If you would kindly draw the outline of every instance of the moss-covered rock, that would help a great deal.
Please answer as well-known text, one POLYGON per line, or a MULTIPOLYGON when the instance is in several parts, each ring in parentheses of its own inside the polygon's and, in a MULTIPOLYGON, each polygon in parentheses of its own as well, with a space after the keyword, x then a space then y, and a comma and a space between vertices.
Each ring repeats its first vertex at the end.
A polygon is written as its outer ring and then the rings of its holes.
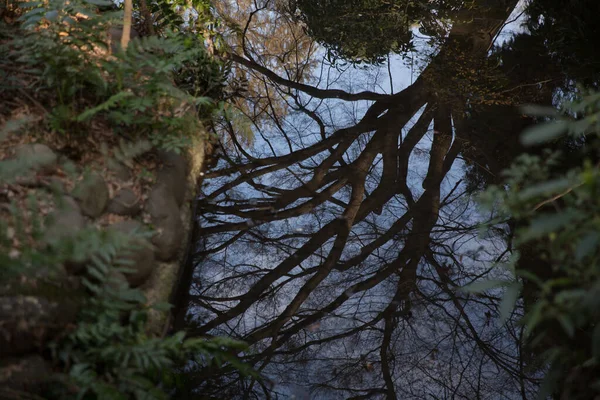
POLYGON ((78 183, 73 190, 72 195, 78 202, 84 215, 95 218, 101 215, 106 207, 109 199, 109 195, 108 188, 104 179, 100 174, 93 172, 85 175, 83 180, 78 183))

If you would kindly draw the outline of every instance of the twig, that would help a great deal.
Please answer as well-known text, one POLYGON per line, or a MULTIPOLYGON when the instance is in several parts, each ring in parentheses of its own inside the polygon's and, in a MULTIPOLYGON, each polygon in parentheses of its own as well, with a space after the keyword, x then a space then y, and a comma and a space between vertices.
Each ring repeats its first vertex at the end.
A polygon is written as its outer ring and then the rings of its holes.
POLYGON ((548 80, 543 80, 538 82, 526 84, 522 84, 515 87, 498 92, 498 94, 502 94, 516 90, 520 88, 531 86, 535 86, 553 81, 553 79, 546 79, 548 80))
POLYGON ((537 210, 546 204, 553 202, 558 199, 566 195, 576 188, 584 184, 582 183, 581 183, 577 185, 570 188, 569 188, 563 192, 541 202, 534 207, 532 211, 536 211, 537 210))
POLYGON ((26 97, 37 107, 46 114, 49 114, 49 111, 39 102, 26 92, 24 89, 20 88, 17 90, 23 95, 26 97))

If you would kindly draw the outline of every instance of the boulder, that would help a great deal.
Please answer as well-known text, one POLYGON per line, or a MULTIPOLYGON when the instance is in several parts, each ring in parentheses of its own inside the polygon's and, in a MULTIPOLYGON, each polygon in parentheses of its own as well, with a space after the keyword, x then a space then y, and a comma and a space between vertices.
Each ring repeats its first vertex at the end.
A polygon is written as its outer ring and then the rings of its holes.
POLYGON ((79 298, 83 293, 83 286, 79 277, 68 275, 62 266, 54 266, 52 267, 38 267, 35 272, 31 271, 12 279, 6 281, 0 285, 0 292, 4 296, 33 295, 42 295, 47 299, 60 301, 65 295, 65 293, 69 293, 69 301, 79 298))
POLYGON ((171 151, 160 150, 158 154, 163 164, 157 173, 157 184, 164 184, 169 192, 174 196, 178 206, 181 206, 184 200, 187 187, 187 183, 188 163, 184 156, 171 151))
POLYGON ((71 301, 58 302, 49 300, 43 297, 17 295, 19 296, 6 296, 0 297, 0 356, 24 354, 42 347, 47 341, 52 340, 55 335, 63 331, 66 325, 74 321, 77 315, 78 303, 71 301))
POLYGON ((150 192, 146 206, 146 210, 150 213, 152 223, 157 231, 157 234, 153 237, 152 242, 156 248, 156 255, 159 260, 166 261, 172 260, 176 256, 178 251, 181 247, 183 238, 183 226, 178 206, 174 196, 167 186, 162 183, 157 183, 150 192))
MULTIPOLYGON (((50 221, 44 233, 44 242, 52 246, 57 244, 63 240, 72 238, 76 236, 80 230, 84 228, 86 224, 85 218, 82 214, 78 205, 74 199, 68 196, 63 196, 59 204, 57 204, 57 210, 50 215, 48 220, 50 221)), ((86 260, 77 260, 74 259, 66 261, 65 265, 66 271, 71 274, 78 274, 84 269, 86 260)))
POLYGON ((41 144, 24 144, 17 146, 15 152, 15 159, 19 166, 17 172, 18 176, 15 176, 15 181, 21 185, 30 186, 35 186, 37 183, 36 171, 43 172, 48 172, 52 170, 57 163, 58 157, 48 146, 41 144))
POLYGON ((21 358, 7 358, 0 361, 0 398, 31 398, 29 397, 9 397, 9 394, 14 396, 14 391, 37 394, 41 394, 44 384, 49 383, 53 373, 51 364, 45 360, 39 355, 31 355, 21 358))
POLYGON ((48 186, 47 188, 53 192, 57 193, 61 193, 63 194, 68 192, 66 189, 64 182, 59 178, 55 176, 53 176, 49 178, 48 182, 48 186))
POLYGON ((123 164, 115 159, 109 158, 107 162, 108 169, 114 174, 117 179, 124 181, 130 180, 132 176, 131 171, 128 167, 123 164))
POLYGON ((37 169, 47 170, 55 166, 58 160, 58 157, 54 151, 44 144, 35 143, 33 144, 23 144, 18 146, 15 151, 16 158, 25 161, 25 160, 37 169))
POLYGON ((63 196, 60 200, 59 204, 56 205, 56 210, 47 217, 49 222, 44 233, 44 242, 51 244, 55 243, 61 239, 75 236, 79 231, 85 227, 86 222, 79 206, 70 196, 63 196))
POLYGON ((73 191, 72 196, 77 199, 84 215, 94 218, 100 216, 104 210, 108 202, 109 196, 108 188, 104 179, 100 174, 93 172, 85 175, 82 181, 78 182, 73 191))
POLYGON ((126 276, 121 272, 115 269, 114 269, 109 272, 106 280, 105 285, 115 290, 119 289, 123 287, 128 287, 129 283, 126 276))
POLYGON ((127 216, 134 216, 138 214, 141 210, 141 205, 140 200, 136 194, 132 190, 127 188, 122 188, 124 189, 120 189, 110 201, 107 208, 107 212, 109 213, 127 216))
MULTIPOLYGON (((128 282, 133 288, 141 285, 147 280, 154 270, 156 266, 154 254, 154 249, 151 243, 142 237, 131 237, 126 249, 117 254, 117 259, 123 261, 123 267, 131 270, 131 272, 125 274, 128 282)), ((144 231, 142 224, 134 220, 126 220, 114 224, 110 226, 111 230, 122 233, 126 235, 130 235, 134 232, 140 233, 144 231)))

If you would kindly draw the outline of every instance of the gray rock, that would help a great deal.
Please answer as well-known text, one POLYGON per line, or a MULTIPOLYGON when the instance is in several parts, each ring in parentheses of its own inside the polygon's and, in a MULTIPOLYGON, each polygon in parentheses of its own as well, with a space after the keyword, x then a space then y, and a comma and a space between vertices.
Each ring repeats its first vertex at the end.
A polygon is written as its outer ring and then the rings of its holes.
POLYGON ((125 181, 130 180, 132 176, 131 171, 129 168, 118 161, 114 159, 109 158, 107 162, 108 168, 119 180, 125 181))
POLYGON ((72 237, 85 227, 86 222, 77 203, 70 196, 63 196, 57 205, 57 209, 49 216, 48 220, 50 221, 44 234, 44 241, 49 244, 54 243, 66 237, 72 237))
POLYGON ((164 183, 158 183, 152 188, 146 205, 146 209, 149 213, 153 224, 158 232, 153 238, 152 242, 156 247, 156 252, 157 258, 163 261, 168 261, 173 259, 176 255, 182 244, 183 236, 183 227, 177 203, 172 193, 164 183))
POLYGON ((24 144, 17 147, 15 151, 15 155, 17 159, 26 160, 32 164, 36 169, 51 169, 57 163, 58 157, 54 151, 44 144, 33 143, 35 144, 24 144))
POLYGON ((143 225, 143 224, 136 220, 128 219, 129 220, 124 220, 111 225, 110 229, 115 231, 121 233, 128 235, 134 233, 142 233, 148 231, 143 225))
POLYGON ((137 196, 131 189, 124 188, 120 189, 110 201, 107 208, 107 212, 109 213, 128 216, 133 216, 138 214, 141 210, 141 205, 140 200, 137 196))
POLYGON ((83 214, 93 218, 100 216, 104 210, 108 202, 109 197, 108 188, 104 179, 100 174, 93 172, 86 175, 82 181, 78 182, 74 189, 72 194, 74 198, 78 200, 83 214))
POLYGON ((59 155, 59 162, 63 170, 67 175, 67 176, 71 178, 82 173, 81 168, 71 160, 67 157, 63 155, 59 155))
POLYGON ((3 161, 7 163, 13 168, 16 168, 14 180, 17 183, 24 186, 38 186, 37 173, 40 172, 44 173, 49 172, 53 169, 57 162, 58 157, 48 146, 41 144, 23 144, 16 147, 14 160, 3 161))
POLYGON ((156 178, 156 182, 164 185, 168 188, 168 192, 172 195, 178 207, 182 205, 185 197, 185 193, 187 188, 187 177, 176 170, 171 168, 163 168, 157 172, 156 178))
POLYGON ((75 320, 78 309, 78 303, 73 301, 57 303, 42 297, 32 296, 5 296, 0 298, 0 356, 24 354, 40 348, 57 334, 64 330, 65 326, 75 320))
POLYGON ((45 360, 39 355, 30 355, 22 358, 9 358, 5 359, 0 362, 0 389, 0 398, 22 398, 20 397, 13 397, 8 395, 4 396, 3 389, 10 389, 13 391, 17 391, 40 394, 43 389, 43 385, 49 382, 53 373, 51 364, 45 360))
POLYGON ((123 273, 113 269, 108 273, 107 280, 105 284, 109 287, 116 290, 124 287, 128 287, 129 285, 127 278, 123 273))
MULTIPOLYGON (((131 270, 131 272, 125 274, 128 282, 133 287, 139 286, 145 282, 155 269, 156 265, 154 253, 154 249, 150 242, 142 237, 130 237, 127 248, 117 255, 117 259, 123 262, 123 267, 131 270)), ((127 220, 116 223, 110 226, 110 229, 130 236, 134 231, 140 233, 144 231, 143 226, 137 221, 131 220, 127 220)))
POLYGON ((161 150, 157 151, 159 158, 165 166, 171 167, 176 169, 184 173, 187 173, 188 166, 188 162, 185 156, 177 153, 173 151, 161 150))
POLYGON ((157 184, 163 183, 174 197, 178 206, 181 206, 184 200, 187 187, 188 162, 184 156, 170 151, 161 150, 158 153, 163 164, 157 173, 157 184))
POLYGON ((54 192, 59 193, 66 193, 67 191, 64 184, 62 180, 55 176, 53 176, 49 178, 49 185, 48 189, 49 189, 54 192))
MULTIPOLYGON (((79 206, 75 200, 68 196, 63 196, 60 200, 59 204, 56 205, 57 209, 47 218, 49 222, 47 228, 44 233, 43 241, 47 244, 52 246, 57 244, 62 241, 75 237, 81 229, 85 228, 86 220, 82 214, 79 206)), ((86 260, 77 260, 73 259, 65 262, 65 268, 68 273, 73 274, 78 274, 84 269, 86 260)))
POLYGON ((68 291, 73 300, 79 294, 83 293, 83 286, 80 278, 73 276, 67 274, 63 266, 53 266, 52 268, 48 267, 38 267, 35 272, 28 272, 27 275, 22 275, 17 279, 12 279, 0 284, 0 292, 4 296, 15 296, 31 294, 39 294, 43 293, 44 297, 59 299, 63 297, 68 291))

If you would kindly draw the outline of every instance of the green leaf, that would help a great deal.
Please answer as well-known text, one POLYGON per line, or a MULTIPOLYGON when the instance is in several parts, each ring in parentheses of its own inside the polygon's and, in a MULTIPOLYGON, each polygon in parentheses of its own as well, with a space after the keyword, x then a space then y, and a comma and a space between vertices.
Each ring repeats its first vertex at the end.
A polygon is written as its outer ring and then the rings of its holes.
POLYGON ((525 327, 524 334, 527 338, 535 329, 539 323, 543 318, 542 312, 546 303, 538 300, 531 309, 525 316, 523 320, 525 327))
POLYGON ((466 293, 481 293, 491 289, 510 286, 512 282, 501 280, 486 280, 484 281, 480 281, 474 282, 460 288, 459 290, 466 293))
POLYGON ((539 124, 525 130, 521 137, 521 143, 526 146, 532 146, 542 144, 555 139, 566 133, 569 125, 564 121, 557 121, 549 123, 539 124))
POLYGON ((107 0, 84 0, 86 3, 98 6, 110 6, 114 4, 111 1, 107 0))
POLYGON ((512 313, 519 298, 521 291, 521 283, 515 282, 508 286, 507 288, 502 301, 499 308, 500 316, 500 320, 503 325, 510 317, 512 313))
POLYGON ((575 258, 577 262, 581 262, 584 258, 591 254, 598 249, 598 247, 600 240, 600 234, 596 232, 592 232, 587 235, 582 239, 579 242, 576 248, 575 253, 575 258))
POLYGON ((102 383, 95 386, 95 391, 98 396, 98 400, 126 400, 129 398, 125 394, 120 392, 117 388, 107 384, 102 383))
POLYGON ((554 364, 553 364, 550 369, 546 374, 541 384, 538 392, 536 398, 538 400, 547 400, 551 396, 555 389, 557 384, 560 380, 561 374, 560 367, 554 364))
POLYGON ((574 280, 572 278, 566 277, 561 277, 563 278, 559 278, 548 280, 546 283, 546 285, 549 289, 552 288, 563 286, 570 286, 574 284, 574 280))
POLYGON ((544 214, 534 219, 527 228, 521 232, 518 242, 522 243, 543 237, 559 230, 567 225, 571 224, 581 219, 584 216, 576 210, 569 210, 562 213, 554 214, 544 214))
MULTIPOLYGON (((41 1, 33 1, 31 2, 27 2, 26 5, 27 8, 32 8, 41 7, 45 5, 45 2, 41 1)), ((24 2, 20 4, 23 6, 25 6, 24 2)))
POLYGON ((536 283, 538 287, 540 287, 544 286, 544 282, 537 276, 531 272, 523 269, 520 269, 516 271, 516 275, 520 277, 536 283))
POLYGON ((519 200, 523 201, 531 199, 537 197, 561 192, 572 187, 578 183, 571 179, 566 178, 557 179, 548 181, 538 184, 524 188, 518 195, 519 200))
POLYGON ((208 97, 199 97, 195 99, 195 104, 199 106, 210 106, 214 104, 214 100, 212 98, 208 97))
POLYGON ((126 289, 128 290, 123 290, 119 291, 120 298, 125 301, 133 302, 136 303, 143 304, 147 301, 145 296, 143 292, 141 290, 137 289, 126 289))
POLYGON ((45 15, 45 18, 51 21, 54 21, 58 16, 58 11, 56 10, 50 10, 52 11, 48 11, 45 15))
POLYGON ((564 314, 558 314, 557 318, 563 329, 568 335, 568 336, 572 338, 574 336, 575 332, 575 327, 572 320, 566 315, 564 314))
POLYGON ((583 302, 588 293, 585 289, 564 290, 564 289, 557 293, 555 297, 555 301, 557 304, 561 304, 577 302, 583 302))
POLYGON ((46 11, 46 9, 42 7, 37 7, 39 8, 34 8, 26 12, 23 16, 19 18, 21 20, 30 19, 31 16, 37 15, 42 13, 46 11))
POLYGON ((556 117, 560 116, 560 112, 556 108, 543 106, 532 104, 528 104, 520 107, 522 113, 529 116, 542 117, 556 117))
POLYGON ((87 272, 89 275, 97 279, 98 281, 103 282, 105 281, 106 277, 106 275, 98 270, 99 269, 90 266, 89 268, 88 266, 87 272))
POLYGON ((129 92, 122 91, 112 96, 104 102, 95 107, 87 110, 80 114, 76 119, 79 123, 89 119, 98 113, 102 111, 106 111, 115 106, 124 99, 133 96, 133 93, 129 92))

